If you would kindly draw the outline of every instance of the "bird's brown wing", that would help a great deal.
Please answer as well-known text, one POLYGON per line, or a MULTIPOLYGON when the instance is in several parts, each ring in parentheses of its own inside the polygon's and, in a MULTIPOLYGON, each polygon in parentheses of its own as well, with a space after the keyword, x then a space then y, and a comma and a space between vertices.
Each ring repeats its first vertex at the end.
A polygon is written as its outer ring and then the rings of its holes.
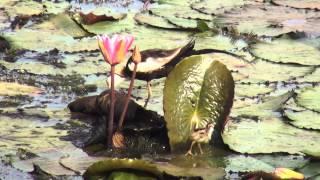
MULTIPOLYGON (((150 72, 154 71, 158 69, 161 69, 164 65, 168 63, 178 55, 179 55, 180 52, 182 48, 175 48, 177 49, 169 50, 150 50, 143 52, 141 52, 142 58, 142 62, 138 64, 137 72, 150 72)), ((128 65, 130 70, 132 71, 134 67, 134 65, 135 64, 131 63, 128 65)))

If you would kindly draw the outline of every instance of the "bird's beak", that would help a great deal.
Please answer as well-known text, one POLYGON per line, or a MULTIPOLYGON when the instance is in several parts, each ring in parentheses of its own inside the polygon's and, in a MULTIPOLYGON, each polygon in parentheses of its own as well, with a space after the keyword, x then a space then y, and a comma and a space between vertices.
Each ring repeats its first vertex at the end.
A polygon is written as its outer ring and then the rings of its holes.
MULTIPOLYGON (((119 87, 122 82, 125 81, 125 77, 121 76, 118 74, 114 74, 114 84, 115 88, 119 87)), ((110 75, 107 79, 107 86, 110 90, 111 86, 111 77, 110 75)))

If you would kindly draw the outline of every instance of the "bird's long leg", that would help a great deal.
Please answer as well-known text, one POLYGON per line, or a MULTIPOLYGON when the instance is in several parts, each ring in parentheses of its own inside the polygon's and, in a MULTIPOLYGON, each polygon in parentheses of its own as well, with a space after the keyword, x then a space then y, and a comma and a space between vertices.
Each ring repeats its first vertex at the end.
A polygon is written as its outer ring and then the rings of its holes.
POLYGON ((202 144, 198 143, 198 147, 200 151, 200 154, 203 154, 203 149, 202 151, 201 145, 202 144))
POLYGON ((190 148, 185 155, 186 156, 191 155, 189 156, 193 156, 192 151, 192 149, 193 145, 197 142, 193 141, 192 142, 190 148))
POLYGON ((152 82, 148 81, 147 82, 148 96, 145 102, 144 107, 146 108, 149 101, 152 95, 151 83, 152 82))

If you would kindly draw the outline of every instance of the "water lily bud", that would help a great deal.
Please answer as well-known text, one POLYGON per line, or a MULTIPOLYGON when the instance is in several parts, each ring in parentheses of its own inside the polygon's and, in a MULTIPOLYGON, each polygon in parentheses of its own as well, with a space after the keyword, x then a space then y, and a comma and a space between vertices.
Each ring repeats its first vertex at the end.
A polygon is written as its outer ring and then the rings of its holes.
POLYGON ((139 46, 135 46, 134 51, 133 49, 132 59, 135 64, 137 64, 141 62, 141 56, 140 51, 138 47, 139 46))

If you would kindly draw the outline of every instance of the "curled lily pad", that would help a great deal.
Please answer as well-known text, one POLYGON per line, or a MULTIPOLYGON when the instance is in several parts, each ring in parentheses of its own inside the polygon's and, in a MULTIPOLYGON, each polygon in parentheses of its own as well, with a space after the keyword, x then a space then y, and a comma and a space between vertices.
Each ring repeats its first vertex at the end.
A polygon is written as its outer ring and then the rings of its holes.
POLYGON ((167 125, 171 148, 175 149, 180 145, 186 142, 191 134, 194 128, 203 128, 210 123, 214 123, 217 129, 222 129, 227 116, 232 104, 234 92, 234 83, 230 72, 223 64, 213 59, 204 58, 201 56, 192 56, 179 63, 169 75, 166 81, 164 91, 164 108, 165 118, 167 125))
POLYGON ((312 110, 319 112, 320 112, 320 106, 319 101, 320 103, 320 97, 319 95, 320 91, 320 87, 318 86, 314 87, 308 87, 302 90, 301 91, 298 95, 296 99, 297 99, 297 104, 306 108, 312 110))
POLYGON ((35 1, 23 0, 22 0, 15 3, 13 1, 13 4, 11 5, 6 6, 6 11, 8 12, 9 16, 22 15, 38 15, 44 12, 45 9, 41 3, 35 1))
POLYGON ((258 43, 253 46, 252 52, 253 52, 255 56, 272 61, 276 62, 287 63, 292 63, 306 65, 319 65, 320 63, 320 52, 317 47, 307 44, 307 41, 302 41, 287 39, 277 39, 275 40, 274 40, 269 43, 258 43))

